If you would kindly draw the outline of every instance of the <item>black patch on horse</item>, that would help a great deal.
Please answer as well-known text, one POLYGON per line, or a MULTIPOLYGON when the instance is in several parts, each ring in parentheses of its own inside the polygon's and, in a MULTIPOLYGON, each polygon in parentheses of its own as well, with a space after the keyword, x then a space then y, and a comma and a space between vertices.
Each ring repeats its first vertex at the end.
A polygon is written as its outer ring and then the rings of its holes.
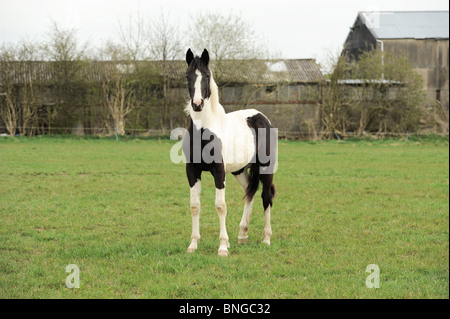
POLYGON ((248 169, 248 166, 246 166, 237 171, 231 173, 234 175, 235 176, 242 174, 247 167, 248 169))
POLYGON ((183 139, 182 148, 186 158, 186 171, 190 187, 193 187, 197 181, 201 179, 201 171, 209 171, 214 177, 216 188, 221 189, 225 188, 225 172, 222 154, 222 141, 212 132, 208 129, 202 128, 198 130, 191 119, 187 134, 183 139))
POLYGON ((261 167, 274 167, 276 159, 276 137, 271 135, 270 129, 273 128, 268 119, 260 113, 247 118, 247 123, 250 128, 252 128, 255 135, 255 142, 256 148, 255 157, 253 158, 249 167, 249 184, 246 190, 246 196, 248 200, 252 199, 259 187, 259 182, 263 183, 263 191, 262 196, 264 209, 266 210, 269 205, 272 206, 273 200, 276 194, 276 190, 273 181, 273 174, 270 170, 265 173, 261 174, 261 167), (258 129, 265 129, 259 131, 258 129))

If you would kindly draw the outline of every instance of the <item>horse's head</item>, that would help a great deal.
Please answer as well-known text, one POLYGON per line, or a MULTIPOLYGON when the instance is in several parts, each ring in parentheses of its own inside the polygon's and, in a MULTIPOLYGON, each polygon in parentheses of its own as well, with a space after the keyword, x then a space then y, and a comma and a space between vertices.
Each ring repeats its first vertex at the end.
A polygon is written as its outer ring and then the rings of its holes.
POLYGON ((189 92, 191 100, 191 105, 194 111, 197 112, 201 112, 204 105, 204 100, 210 98, 211 94, 210 82, 211 74, 209 67, 209 53, 205 48, 200 58, 199 56, 194 57, 193 53, 190 48, 186 54, 186 61, 188 65, 187 69, 186 74, 188 85, 189 92))

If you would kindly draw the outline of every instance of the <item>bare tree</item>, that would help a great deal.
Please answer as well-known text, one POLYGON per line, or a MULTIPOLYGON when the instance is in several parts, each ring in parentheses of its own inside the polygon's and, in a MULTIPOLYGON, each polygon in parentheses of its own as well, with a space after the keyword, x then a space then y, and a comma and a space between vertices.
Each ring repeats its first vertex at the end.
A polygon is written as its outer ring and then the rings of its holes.
POLYGON ((105 128, 108 133, 116 132, 120 135, 124 135, 127 116, 137 105, 135 89, 136 66, 136 62, 130 58, 126 59, 129 55, 123 51, 123 47, 115 45, 110 42, 107 46, 103 48, 99 53, 108 62, 102 63, 99 69, 100 74, 101 100, 101 104, 104 108, 103 114, 104 118, 104 124, 105 128))
POLYGON ((331 138, 336 134, 344 136, 350 131, 354 131, 357 137, 362 136, 366 130, 373 131, 378 130, 378 134, 390 132, 404 132, 418 130, 420 121, 424 113, 420 110, 424 100, 422 88, 422 79, 411 67, 406 56, 398 56, 384 52, 384 63, 381 63, 381 52, 375 51, 362 53, 358 61, 350 61, 345 54, 334 57, 333 70, 322 92, 322 97, 319 106, 321 112, 322 136, 331 138))
POLYGON ((83 124, 84 114, 86 110, 83 98, 87 80, 85 76, 86 72, 87 53, 88 43, 81 43, 78 38, 76 29, 61 28, 54 20, 47 34, 47 40, 43 43, 42 48, 45 59, 49 61, 53 84, 53 90, 55 94, 54 106, 47 110, 49 124, 49 129, 52 130, 53 122, 58 121, 60 125, 68 128, 76 125, 82 128, 83 124))
POLYGON ((147 31, 147 38, 151 60, 159 61, 158 70, 161 78, 162 92, 162 97, 161 102, 163 109, 161 119, 161 128, 164 129, 169 118, 169 104, 170 104, 168 91, 171 85, 170 74, 173 71, 170 66, 170 61, 172 61, 183 56, 183 49, 181 43, 181 39, 178 25, 173 23, 170 18, 170 12, 166 13, 161 10, 159 17, 151 21, 150 27, 147 31))
POLYGON ((321 101, 318 105, 320 110, 322 127, 321 138, 333 138, 334 134, 346 135, 347 129, 347 110, 350 104, 346 98, 345 86, 342 85, 341 80, 346 78, 349 70, 347 56, 342 55, 337 57, 333 57, 334 61, 332 63, 333 67, 333 71, 329 77, 328 83, 323 89, 321 101))
POLYGON ((62 28, 53 20, 51 26, 47 34, 47 41, 43 44, 43 49, 45 56, 48 60, 57 62, 68 61, 78 61, 83 60, 86 54, 88 43, 80 44, 80 43, 77 37, 77 31, 74 29, 66 29, 62 28))
POLYGON ((226 60, 236 60, 267 59, 271 54, 260 37, 259 38, 250 23, 244 20, 242 16, 231 12, 228 15, 220 12, 208 12, 196 14, 191 20, 189 39, 196 51, 200 52, 205 48, 207 48, 214 63, 214 75, 217 82, 223 84, 221 75, 226 72, 227 66, 226 60))
POLYGON ((116 32, 119 39, 119 44, 122 48, 123 59, 124 58, 134 61, 134 62, 145 59, 148 55, 148 48, 146 44, 146 30, 147 26, 144 19, 138 11, 136 16, 130 15, 126 24, 119 20, 118 23, 118 29, 116 32))
POLYGON ((219 61, 226 59, 244 59, 265 58, 267 55, 267 50, 261 47, 259 40, 255 32, 250 23, 244 20, 241 15, 231 13, 225 14, 218 12, 207 12, 205 13, 200 13, 193 17, 192 22, 190 38, 194 48, 201 50, 206 47, 210 53, 212 59, 219 61))
POLYGON ((14 79, 14 64, 12 63, 15 59, 15 47, 3 45, 0 49, 0 84, 1 82, 0 91, 0 116, 6 127, 6 129, 11 136, 15 135, 18 124, 18 115, 16 111, 16 101, 14 89, 15 80, 14 79))
POLYGON ((30 42, 27 43, 23 41, 17 45, 2 46, 0 50, 0 79, 1 87, 0 91, 1 95, 0 100, 0 115, 10 135, 15 136, 17 129, 21 135, 34 135, 38 124, 38 109, 41 103, 41 86, 40 77, 36 70, 34 61, 39 52, 38 46, 30 42))
POLYGON ((126 117, 136 106, 132 82, 119 70, 110 73, 105 70, 102 84, 102 88, 104 103, 109 113, 112 118, 115 131, 120 135, 124 135, 125 131, 126 117))
POLYGON ((149 47, 150 58, 154 60, 167 61, 183 58, 183 54, 184 54, 181 43, 182 43, 179 31, 179 25, 171 22, 170 13, 166 13, 161 10, 159 17, 151 21, 150 27, 147 30, 146 36, 149 47))
POLYGON ((113 41, 113 40, 109 39, 96 48, 96 51, 93 60, 96 61, 119 61, 130 60, 130 56, 122 45, 113 41))
POLYGON ((20 111, 19 111, 21 120, 19 128, 20 132, 20 135, 34 135, 34 133, 37 128, 39 115, 38 110, 41 104, 42 83, 40 74, 35 74, 34 66, 39 50, 35 44, 22 42, 19 46, 18 55, 18 61, 21 61, 21 64, 26 66, 24 71, 29 74, 24 78, 21 88, 20 111))
POLYGON ((365 52, 361 54, 358 61, 351 64, 351 72, 350 77, 354 79, 359 79, 361 85, 352 99, 352 108, 359 117, 359 125, 356 131, 357 136, 361 136, 364 131, 374 122, 378 122, 379 134, 384 128, 385 134, 389 126, 389 131, 397 131, 404 132, 418 129, 419 120, 423 113, 420 109, 424 99, 421 76, 412 69, 407 57, 396 55, 387 52, 373 51, 371 52, 365 52))

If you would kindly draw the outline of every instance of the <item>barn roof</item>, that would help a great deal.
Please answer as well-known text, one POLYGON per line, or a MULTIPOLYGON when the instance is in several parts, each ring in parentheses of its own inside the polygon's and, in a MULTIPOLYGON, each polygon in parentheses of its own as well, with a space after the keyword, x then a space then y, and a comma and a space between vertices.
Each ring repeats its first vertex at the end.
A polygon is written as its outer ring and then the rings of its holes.
MULTIPOLYGON (((215 78, 219 85, 228 84, 267 84, 283 82, 298 83, 316 83, 324 80, 323 74, 318 66, 313 59, 290 59, 288 60, 226 60, 218 62, 213 60, 211 62, 211 68, 215 78)), ((135 64, 130 62, 116 61, 92 61, 84 63, 83 67, 75 72, 80 72, 81 76, 91 81, 100 81, 103 73, 110 73, 129 74, 135 72, 135 68, 137 67, 155 71, 155 75, 163 69, 163 63, 160 61, 139 61, 135 64)), ((11 62, 7 65, 4 64, 8 62, 0 62, 0 70, 3 70, 3 75, 8 75, 13 77, 16 83, 27 81, 32 79, 42 81, 51 81, 58 72, 59 66, 56 62, 30 61, 28 62, 11 62)), ((168 76, 174 85, 185 85, 186 61, 167 61, 165 67, 168 76)))
POLYGON ((438 39, 449 39, 449 11, 396 11, 394 12, 359 12, 358 16, 361 20, 368 28, 375 38, 380 39, 425 39, 429 38, 438 39))
POLYGON ((219 65, 213 61, 211 67, 215 75, 220 72, 218 82, 227 83, 235 83, 266 84, 283 82, 296 83, 316 83, 324 80, 323 74, 318 66, 313 59, 287 59, 283 60, 271 60, 267 61, 259 60, 229 61, 224 61, 219 65))

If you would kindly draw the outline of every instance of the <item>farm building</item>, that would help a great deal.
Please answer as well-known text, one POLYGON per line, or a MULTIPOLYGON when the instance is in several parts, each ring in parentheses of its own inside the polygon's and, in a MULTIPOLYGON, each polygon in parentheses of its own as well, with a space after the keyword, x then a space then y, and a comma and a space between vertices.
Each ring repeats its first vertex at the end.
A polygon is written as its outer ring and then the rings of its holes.
POLYGON ((227 111, 231 111, 244 108, 256 108, 268 116, 271 120, 273 125, 279 129, 279 135, 286 136, 305 134, 309 135, 318 129, 320 113, 317 105, 320 100, 322 83, 324 79, 319 67, 313 59, 291 59, 287 60, 261 61, 245 61, 245 67, 234 63, 235 67, 225 67, 218 80, 221 97, 221 103, 227 111))
MULTIPOLYGON (((256 108, 268 116, 281 135, 297 135, 301 132, 309 134, 319 126, 319 112, 317 105, 320 99, 321 89, 324 78, 320 69, 313 59, 286 59, 284 60, 235 60, 211 61, 211 68, 215 80, 219 87, 220 102, 227 112, 248 108, 256 108)), ((172 61, 172 66, 170 95, 177 96, 178 105, 188 99, 185 78, 186 65, 184 61, 172 61)))
MULTIPOLYGON (((17 114, 22 114, 19 109, 24 107, 29 95, 33 96, 33 119, 29 119, 28 126, 50 128, 57 133, 101 133, 111 130, 110 119, 105 105, 104 84, 114 85, 114 76, 132 77, 132 88, 136 90, 134 98, 136 106, 127 116, 127 131, 166 130, 187 125, 184 107, 188 99, 185 74, 186 68, 186 61, 139 61, 135 62, 89 61, 81 63, 69 62, 54 62, 14 61, 12 62, 0 62, 0 103, 6 102, 6 96, 11 96, 17 108, 17 114)), ((257 108, 269 116, 280 132, 302 131, 316 129, 319 124, 317 104, 320 98, 321 83, 324 79, 319 67, 312 59, 267 61, 260 60, 230 61, 211 61, 211 67, 215 79, 219 86, 220 101, 228 112, 244 108, 257 108)), ((0 129, 5 132, 5 124, 0 117, 0 129)))
POLYGON ((421 75, 424 81, 424 89, 427 94, 427 104, 432 105, 437 101, 448 110, 449 102, 449 11, 402 11, 400 12, 359 12, 357 18, 350 31, 344 45, 344 53, 356 61, 362 52, 376 49, 382 52, 388 52, 398 55, 406 55, 409 59, 412 68, 421 75))

